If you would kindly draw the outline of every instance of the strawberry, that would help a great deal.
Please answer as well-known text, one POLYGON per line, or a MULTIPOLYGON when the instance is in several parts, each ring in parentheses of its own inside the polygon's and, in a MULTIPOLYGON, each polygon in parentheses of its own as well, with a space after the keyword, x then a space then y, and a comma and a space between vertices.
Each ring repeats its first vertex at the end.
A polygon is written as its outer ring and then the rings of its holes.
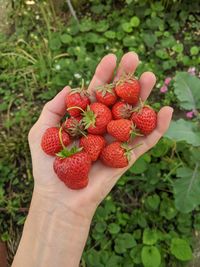
POLYGON ((65 132, 63 130, 61 134, 61 129, 60 129, 57 127, 51 127, 46 130, 42 137, 41 144, 41 146, 44 152, 49 155, 54 156, 59 152, 62 150, 63 146, 68 146, 70 143, 70 138, 68 134, 65 132), (60 140, 59 132, 60 130, 62 140, 60 140))
POLYGON ((140 92, 140 85, 139 81, 130 75, 127 75, 123 77, 116 83, 115 90, 116 94, 126 102, 129 104, 133 104, 134 105, 138 103, 140 92))
POLYGON ((106 106, 110 106, 112 105, 116 102, 117 98, 114 88, 114 85, 112 84, 105 84, 107 85, 101 86, 96 88, 96 97, 97 101, 106 105, 106 106))
POLYGON ((83 122, 88 132, 88 133, 100 135, 106 133, 107 128, 107 124, 112 120, 112 115, 110 109, 105 105, 101 103, 92 103, 83 114, 83 122))
POLYGON ((108 133, 119 141, 125 142, 128 141, 137 135, 133 122, 129 120, 125 119, 119 119, 117 120, 112 120, 108 123, 107 127, 107 131, 108 133))
POLYGON ((118 102, 117 102, 113 105, 112 110, 112 114, 114 119, 129 119, 131 116, 133 109, 134 108, 130 105, 124 102, 120 101, 118 102))
POLYGON ((80 189, 86 187, 88 183, 88 174, 91 167, 91 160, 88 154, 75 147, 74 147, 69 151, 65 149, 55 158, 53 167, 55 172, 61 181, 63 181, 67 187, 68 186, 71 189, 80 189))
POLYGON ((130 149, 129 149, 126 143, 124 143, 116 141, 108 145, 102 150, 101 157, 102 162, 106 165, 115 168, 122 168, 128 166, 129 160, 131 155, 130 151, 132 150, 130 149))
POLYGON ((76 88, 71 90, 71 92, 67 95, 66 102, 66 106, 68 110, 68 113, 73 117, 79 117, 81 112, 80 110, 76 108, 70 109, 72 107, 79 107, 84 110, 86 109, 87 105, 91 104, 90 103, 90 99, 89 99, 87 91, 85 89, 82 84, 82 87, 80 88, 76 88))
POLYGON ((150 107, 149 106, 145 106, 143 107, 137 111, 133 112, 131 119, 136 127, 139 129, 142 134, 147 135, 151 133, 156 127, 157 123, 157 115, 155 111, 150 107))
POLYGON ((98 135, 96 135, 88 134, 88 135, 81 138, 80 141, 80 147, 83 147, 83 149, 90 157, 92 161, 96 161, 98 158, 102 150, 106 143, 104 138, 102 136, 98 135))
POLYGON ((67 118, 65 122, 62 124, 63 130, 67 132, 71 137, 78 137, 84 135, 85 135, 84 128, 84 126, 82 122, 82 117, 78 117, 74 118, 75 117, 69 117, 71 118, 67 118))

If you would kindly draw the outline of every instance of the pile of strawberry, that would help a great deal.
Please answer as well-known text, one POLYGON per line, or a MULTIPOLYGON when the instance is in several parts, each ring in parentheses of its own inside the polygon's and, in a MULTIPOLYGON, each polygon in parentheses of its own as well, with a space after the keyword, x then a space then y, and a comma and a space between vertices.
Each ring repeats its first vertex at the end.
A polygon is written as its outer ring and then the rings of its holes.
POLYGON ((70 116, 66 120, 61 127, 56 127, 48 128, 44 134, 41 141, 41 147, 45 153, 52 156, 56 156, 54 162, 54 170, 58 177, 71 189, 80 189, 86 187, 88 183, 88 176, 92 163, 100 159, 104 165, 116 168, 122 168, 128 166, 131 149, 127 143, 132 142, 133 138, 139 135, 148 135, 155 129, 157 121, 157 114, 151 107, 146 105, 139 100, 141 86, 138 80, 130 74, 122 77, 119 81, 99 87, 95 91, 96 97, 96 101, 91 104, 90 96, 85 88, 80 88, 72 89, 66 98, 66 108, 70 116), (114 138, 114 142, 107 143, 104 135, 108 134, 114 138))

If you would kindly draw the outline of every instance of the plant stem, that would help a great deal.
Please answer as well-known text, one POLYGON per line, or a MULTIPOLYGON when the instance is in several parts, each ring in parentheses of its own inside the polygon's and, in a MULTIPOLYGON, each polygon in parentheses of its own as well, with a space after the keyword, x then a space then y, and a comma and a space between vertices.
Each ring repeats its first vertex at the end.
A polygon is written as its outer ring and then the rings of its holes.
POLYGON ((79 21, 76 15, 75 9, 74 9, 70 0, 66 0, 67 4, 69 8, 70 12, 76 21, 79 22, 79 21))
POLYGON ((65 148, 65 146, 62 139, 62 129, 64 128, 60 127, 59 132, 59 136, 60 142, 63 148, 64 150, 65 148))

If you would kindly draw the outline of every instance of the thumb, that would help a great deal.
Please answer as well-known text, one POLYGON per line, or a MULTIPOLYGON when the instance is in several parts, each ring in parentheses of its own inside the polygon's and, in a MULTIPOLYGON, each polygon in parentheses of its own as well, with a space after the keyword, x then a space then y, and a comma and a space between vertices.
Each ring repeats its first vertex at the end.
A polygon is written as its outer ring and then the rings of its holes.
POLYGON ((63 88, 63 90, 58 93, 53 99, 46 103, 37 122, 37 124, 39 124, 41 126, 46 125, 44 126, 52 127, 57 125, 65 114, 66 112, 66 103, 65 105, 66 96, 69 94, 70 88, 71 87, 67 86, 63 88))

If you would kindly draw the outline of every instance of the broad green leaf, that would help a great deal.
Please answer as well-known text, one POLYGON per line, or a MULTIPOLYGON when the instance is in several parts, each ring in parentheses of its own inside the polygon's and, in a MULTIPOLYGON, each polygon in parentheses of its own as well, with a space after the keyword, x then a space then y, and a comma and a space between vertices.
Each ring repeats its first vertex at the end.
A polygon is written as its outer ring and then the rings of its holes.
POLYGON ((155 157, 160 157, 165 155, 168 151, 170 146, 169 147, 169 143, 172 142, 168 139, 163 139, 165 138, 161 139, 151 151, 151 154, 155 157))
POLYGON ((62 36, 61 34, 61 38, 60 36, 62 43, 67 44, 71 43, 73 39, 72 38, 69 34, 63 34, 62 36))
POLYGON ((87 32, 91 30, 92 29, 92 25, 93 25, 91 20, 89 19, 85 19, 83 20, 82 21, 80 25, 79 23, 79 28, 81 32, 87 32))
POLYGON ((183 51, 183 47, 184 49, 183 44, 179 43, 178 43, 176 44, 172 47, 172 51, 173 50, 178 53, 184 52, 183 51))
POLYGON ((193 46, 192 48, 191 46, 190 53, 192 55, 198 55, 199 51, 199 47, 195 46, 193 46))
POLYGON ((115 223, 111 223, 110 225, 109 223, 108 230, 111 234, 117 234, 120 230, 120 226, 119 225, 115 223))
POLYGON ((132 36, 126 36, 123 40, 123 45, 129 47, 137 46, 137 44, 135 36, 131 35, 132 36))
POLYGON ((145 43, 148 47, 153 47, 157 41, 157 37, 156 36, 151 34, 152 33, 144 33, 142 36, 143 39, 145 43))
POLYGON ((136 246, 136 242, 133 236, 129 233, 123 233, 125 234, 121 234, 116 238, 115 243, 115 251, 118 253, 123 253, 128 249, 132 248, 136 246))
POLYGON ((174 85, 174 91, 177 97, 180 102, 180 106, 185 109, 187 110, 191 110, 200 108, 200 79, 196 78, 198 77, 193 76, 186 72, 177 72, 177 73, 174 79, 175 80, 174 85))
POLYGON ((141 258, 142 256, 142 262, 144 266, 145 267, 159 267, 161 263, 161 256, 159 251, 157 247, 153 246, 144 246, 142 249, 141 258))
POLYGON ((172 199, 166 198, 162 200, 160 207, 160 215, 164 217, 168 220, 171 220, 176 216, 177 212, 177 211, 174 206, 174 201, 170 200, 172 199))
POLYGON ((166 49, 157 49, 155 52, 156 56, 160 58, 161 59, 168 59, 169 57, 168 53, 166 49))
POLYGON ((50 49, 55 50, 59 50, 61 46, 61 42, 59 37, 58 36, 53 38, 52 38, 49 43, 50 49))
POLYGON ((119 265, 121 261, 121 257, 117 255, 115 255, 114 252, 108 260, 105 266, 106 267, 116 267, 121 266, 119 265))
POLYGON ((132 259, 134 263, 139 264, 141 263, 142 259, 141 260, 141 255, 142 245, 140 244, 132 248, 130 252, 130 256, 132 259))
POLYGON ((109 25, 107 21, 106 20, 103 20, 99 21, 97 24, 96 22, 95 29, 96 31, 101 32, 105 32, 109 27, 109 25))
POLYGON ((122 28, 125 32, 129 33, 132 32, 132 27, 130 23, 126 22, 122 24, 122 28))
POLYGON ((133 165, 129 170, 131 173, 138 174, 143 173, 148 167, 147 161, 143 158, 145 157, 140 157, 133 165))
POLYGON ((150 208, 154 210, 158 209, 158 207, 160 203, 160 199, 159 195, 155 194, 151 196, 146 197, 148 198, 146 199, 145 200, 145 201, 150 208))
POLYGON ((109 39, 115 39, 116 35, 117 34, 113 31, 107 31, 104 33, 105 37, 107 37, 109 39))
POLYGON ((176 207, 179 211, 187 213, 191 211, 199 205, 200 205, 200 167, 198 162, 193 170, 187 167, 183 167, 178 169, 177 172, 177 176, 181 178, 174 182, 173 188, 174 186, 175 205, 176 207))
POLYGON ((104 222, 98 222, 95 226, 95 230, 99 233, 103 233, 106 229, 107 228, 107 224, 104 222))
POLYGON ((148 228, 144 230, 143 235, 143 244, 148 245, 152 245, 156 243, 158 239, 158 237, 157 233, 155 229, 148 229, 148 228))
POLYGON ((90 266, 92 266, 103 267, 103 266, 100 262, 100 256, 99 252, 95 251, 97 250, 92 249, 90 252, 89 254, 88 252, 87 259, 87 260, 90 266))
POLYGON ((183 261, 187 261, 192 259, 192 251, 187 241, 183 239, 177 238, 173 238, 171 242, 170 250, 173 255, 178 259, 183 261))
POLYGON ((173 140, 180 141, 184 141, 194 146, 200 146, 200 133, 198 130, 196 126, 193 122, 184 120, 185 119, 180 119, 176 121, 172 121, 168 130, 165 134, 165 137, 167 137, 173 140))
POLYGON ((131 18, 130 23, 132 27, 138 27, 140 23, 140 19, 136 16, 135 16, 131 18))

